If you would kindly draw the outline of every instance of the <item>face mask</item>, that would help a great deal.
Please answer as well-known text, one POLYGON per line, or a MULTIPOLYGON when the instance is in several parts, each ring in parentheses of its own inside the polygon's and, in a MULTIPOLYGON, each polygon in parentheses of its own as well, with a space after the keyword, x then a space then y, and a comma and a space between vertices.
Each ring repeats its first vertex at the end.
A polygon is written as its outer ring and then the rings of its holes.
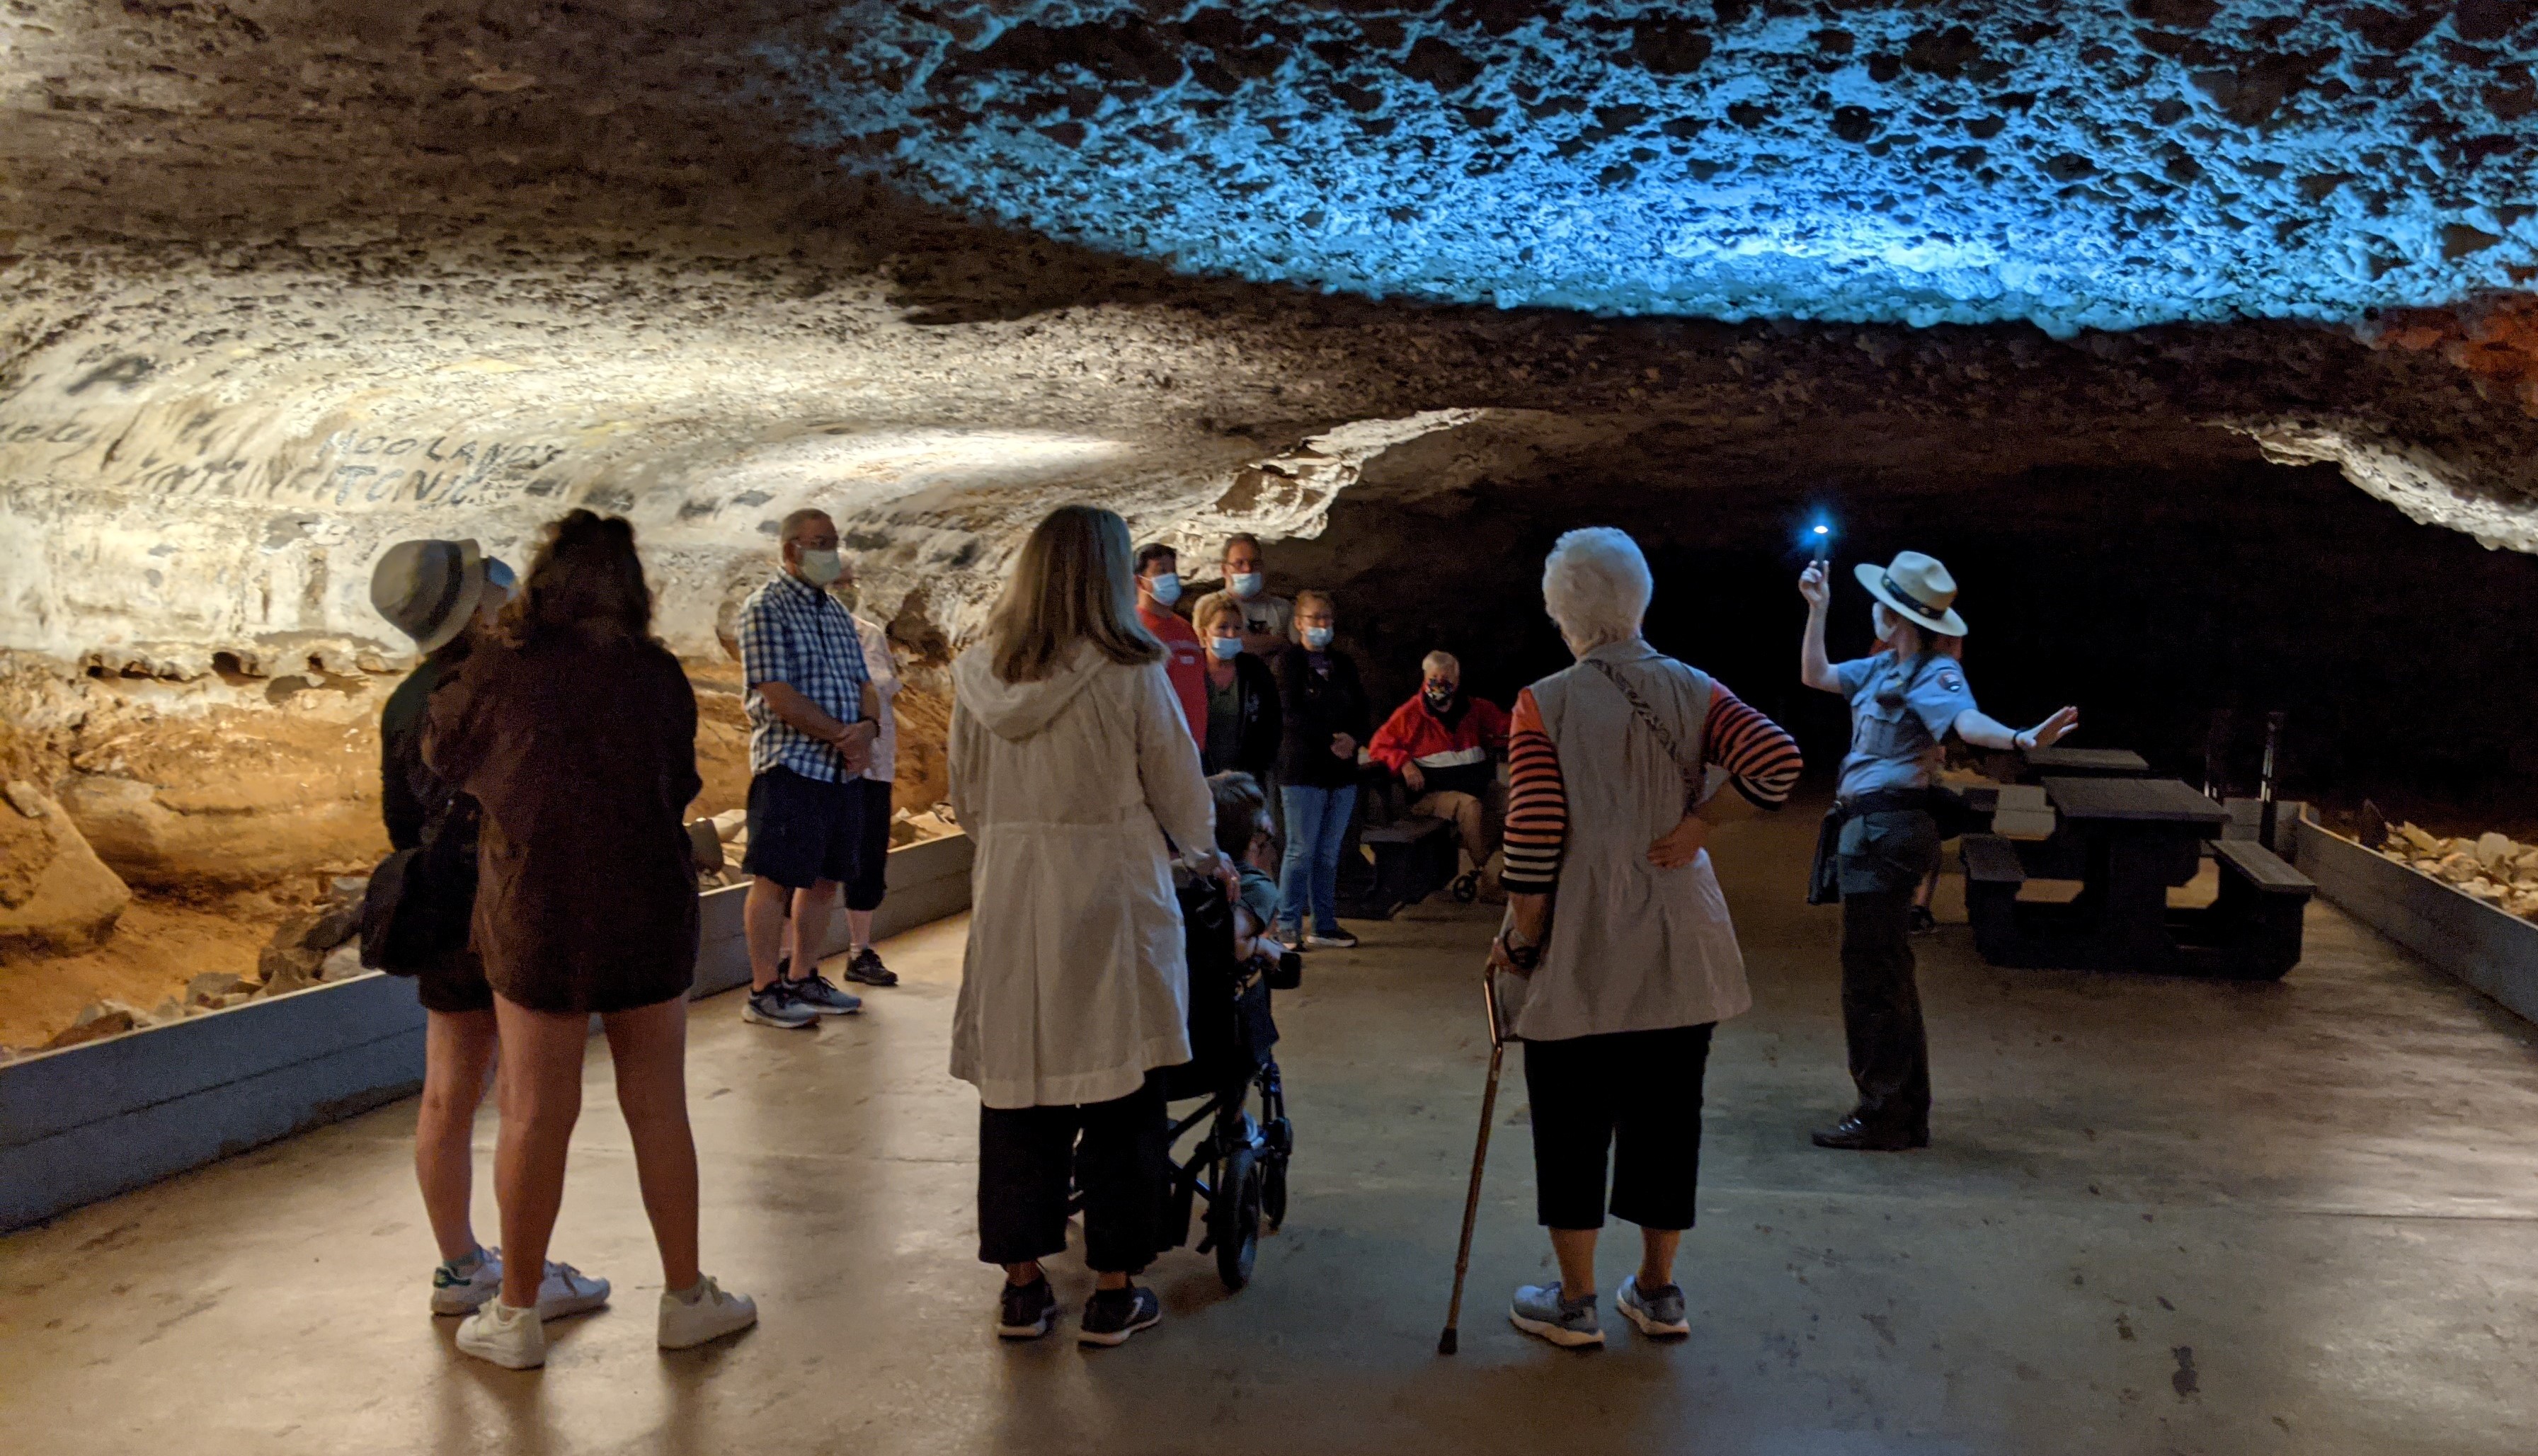
POLYGON ((797 568, 801 578, 815 585, 824 587, 836 580, 842 574, 843 564, 839 554, 834 550, 804 550, 799 555, 797 568))
POLYGON ((1333 629, 1320 627, 1306 628, 1303 632, 1304 643, 1311 649, 1318 650, 1326 648, 1334 636, 1333 629))
POLYGON ((1165 573, 1148 579, 1148 588, 1155 601, 1162 606, 1169 607, 1179 599, 1181 592, 1179 577, 1173 573, 1165 573))
POLYGON ((1209 642, 1211 651, 1217 659, 1229 661, 1238 656, 1244 648, 1240 637, 1210 637, 1209 642))
POLYGON ((1445 711, 1452 706, 1458 695, 1458 688, 1429 688, 1424 690, 1424 695, 1428 706, 1433 710, 1440 713, 1445 711))
POLYGON ((1227 577, 1229 589, 1238 598, 1248 599, 1257 596, 1263 588, 1264 578, 1260 572, 1232 573, 1227 577))

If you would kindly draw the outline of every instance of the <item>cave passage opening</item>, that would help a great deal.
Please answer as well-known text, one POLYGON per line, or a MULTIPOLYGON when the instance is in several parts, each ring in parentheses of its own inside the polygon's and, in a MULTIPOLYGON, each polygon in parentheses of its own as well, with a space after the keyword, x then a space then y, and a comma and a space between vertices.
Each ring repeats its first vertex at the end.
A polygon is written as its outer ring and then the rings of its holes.
POLYGON ((1485 476, 1450 492, 1402 493, 1369 471, 1369 488, 1341 495, 1320 537, 1274 547, 1278 585, 1331 589, 1380 713, 1416 692, 1420 656, 1436 647, 1457 654, 1472 692, 1501 702, 1570 660, 1541 606, 1540 563, 1560 532, 1586 525, 1620 525, 1642 544, 1657 581, 1646 632, 1657 647, 1702 667, 1796 733, 1807 751, 1810 784, 1826 792, 1848 737, 1845 704, 1796 683, 1806 524, 1820 517, 1838 523, 1830 645, 1837 660, 1870 651, 1869 599, 1848 568, 1909 548, 1940 557, 1960 582, 1968 673, 1987 712, 2022 727, 2068 701, 2082 708, 2081 746, 2132 748, 2165 773, 2201 786, 2215 710, 2230 711, 2229 787, 2254 793, 2266 712, 2286 712, 2281 792, 2344 813, 2369 798, 2390 817, 2524 835, 2538 824, 2538 678, 2526 670, 2538 643, 2538 619, 2516 606, 2538 595, 2538 563, 2410 519, 2322 465, 2282 466, 2227 444, 2187 464, 2071 460, 1971 479, 1949 464, 1799 479, 1763 471, 1759 479, 1637 453, 1572 456, 1540 475, 1485 476))

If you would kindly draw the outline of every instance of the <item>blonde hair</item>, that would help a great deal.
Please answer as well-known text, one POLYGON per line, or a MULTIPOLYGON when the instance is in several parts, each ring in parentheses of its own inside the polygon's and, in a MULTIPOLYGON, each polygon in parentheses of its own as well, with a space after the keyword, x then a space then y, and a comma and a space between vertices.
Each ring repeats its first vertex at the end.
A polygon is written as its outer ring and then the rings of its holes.
POLYGON ((1087 641, 1114 663, 1136 665, 1161 661, 1166 652, 1136 621, 1131 567, 1133 548, 1125 521, 1113 511, 1073 503, 1055 509, 1035 527, 1018 555, 1014 570, 988 619, 986 636, 996 676, 1010 683, 1038 681, 1053 675, 1078 640, 1087 641))
POLYGON ((1238 604, 1227 595, 1212 598, 1197 615, 1194 626, 1203 632, 1210 631, 1216 624, 1228 618, 1234 619, 1238 627, 1247 627, 1247 617, 1238 604))

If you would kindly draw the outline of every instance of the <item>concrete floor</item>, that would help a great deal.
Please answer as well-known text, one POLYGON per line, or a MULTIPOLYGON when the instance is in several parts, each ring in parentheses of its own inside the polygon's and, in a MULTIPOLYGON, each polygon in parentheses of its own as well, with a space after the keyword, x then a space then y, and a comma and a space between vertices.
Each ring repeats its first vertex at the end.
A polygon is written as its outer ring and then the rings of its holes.
MULTIPOLYGON (((739 1024, 733 996, 701 1005, 691 1068, 705 1173, 707 1268, 762 1300, 763 1326, 719 1349, 665 1357, 652 1346, 653 1263, 598 1046, 557 1252, 617 1280, 622 1308, 561 1325, 547 1370, 515 1375, 461 1357, 423 1307, 431 1251, 409 1176, 410 1103, 387 1108, 0 1240, 0 1417, 11 1452, 881 1452, 1666 1450, 1771 1453, 2515 1453, 2538 1443, 2538 1033, 2322 905, 2311 911, 2308 960, 2284 985, 2235 986, 1987 968, 1952 924, 1922 954, 1940 1098, 1932 1151, 1889 1158, 1817 1152, 1804 1135, 1845 1108, 1831 912, 1797 902, 1811 816, 1723 832, 1717 854, 1743 932, 1759 1009, 1723 1029, 1711 1066, 1702 1224, 1685 1244, 1695 1335, 1667 1349, 1619 1333, 1601 1354, 1554 1352, 1504 1325, 1504 1293, 1548 1264, 1532 1216, 1521 1073, 1506 1083, 1459 1358, 1435 1356, 1486 1051, 1473 969, 1489 924, 1455 909, 1366 927, 1362 953, 1321 956, 1279 1011, 1300 1149, 1289 1226, 1265 1240, 1252 1289, 1228 1298, 1205 1261, 1181 1251, 1153 1271, 1169 1318, 1121 1351, 1083 1353, 1069 1339, 1003 1349, 986 1332, 995 1276, 972 1261, 973 1096, 942 1074, 963 931, 954 921, 890 948, 906 980, 857 1020, 789 1035, 739 1024)), ((1606 1288, 1628 1271, 1627 1238, 1607 1245, 1606 1288)), ((1057 1275, 1070 1300, 1090 1286, 1071 1258, 1057 1275)))

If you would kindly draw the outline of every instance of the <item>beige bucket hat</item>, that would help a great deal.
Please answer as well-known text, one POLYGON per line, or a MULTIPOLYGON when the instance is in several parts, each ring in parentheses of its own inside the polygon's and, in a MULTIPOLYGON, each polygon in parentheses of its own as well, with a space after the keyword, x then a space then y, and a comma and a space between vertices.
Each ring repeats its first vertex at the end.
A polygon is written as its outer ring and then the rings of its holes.
POLYGON ((428 655, 455 638, 481 604, 488 584, 487 563, 476 540, 407 540, 390 547, 375 565, 370 585, 371 604, 382 617, 416 642, 417 648, 428 655))
POLYGON ((1968 625, 1952 607, 1959 588, 1941 562, 1922 553, 1903 551, 1885 567, 1864 563, 1854 567, 1855 575, 1872 596, 1913 624, 1945 636, 1966 636, 1968 625))

